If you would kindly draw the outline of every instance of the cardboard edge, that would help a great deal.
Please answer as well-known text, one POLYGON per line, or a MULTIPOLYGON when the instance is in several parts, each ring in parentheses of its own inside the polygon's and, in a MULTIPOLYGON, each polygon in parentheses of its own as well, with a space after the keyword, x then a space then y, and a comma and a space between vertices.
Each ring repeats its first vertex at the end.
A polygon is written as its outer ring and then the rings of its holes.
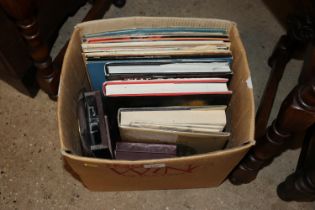
MULTIPOLYGON (((60 146, 62 150, 66 150, 67 149, 64 144, 63 141, 63 136, 62 134, 64 133, 63 129, 64 129, 62 125, 61 127, 62 122, 61 118, 62 119, 60 110, 62 109, 63 99, 65 97, 61 97, 63 86, 64 75, 66 71, 65 66, 66 65, 62 65, 61 74, 60 73, 59 91, 57 105, 57 121, 59 138, 60 146)), ((68 46, 71 46, 74 41, 74 37, 76 33, 79 33, 80 29, 81 28, 74 27, 74 31, 72 32, 68 46)), ((65 61, 70 59, 68 59, 69 55, 69 49, 68 47, 65 53, 64 60, 65 61)))
POLYGON ((159 162, 162 162, 166 164, 169 163, 184 162, 182 161, 195 160, 201 159, 229 155, 234 153, 238 153, 249 149, 256 143, 253 141, 247 141, 249 142, 241 146, 225 150, 216 151, 204 154, 200 154, 196 155, 183 157, 169 158, 158 159, 148 160, 138 160, 134 161, 122 160, 113 160, 107 159, 93 158, 80 156, 73 154, 68 153, 66 149, 61 149, 61 152, 62 156, 66 157, 73 160, 80 161, 81 161, 88 164, 120 164, 124 165, 124 164, 128 165, 131 164, 136 165, 151 164, 155 164, 159 162))
POLYGON ((231 24, 231 23, 236 25, 236 23, 235 22, 223 19, 213 18, 199 18, 181 17, 168 17, 150 16, 151 17, 145 16, 130 16, 128 17, 119 17, 107 19, 101 19, 88 21, 80 23, 79 23, 74 27, 77 28, 84 27, 84 26, 92 24, 96 24, 100 23, 117 21, 132 20, 136 21, 139 20, 157 20, 157 19, 161 20, 165 20, 172 19, 172 21, 176 21, 177 20, 182 21, 186 19, 186 20, 193 21, 203 21, 208 20, 215 21, 227 24, 231 24))
MULTIPOLYGON (((254 116, 255 116, 255 105, 254 96, 253 87, 251 79, 251 73, 247 55, 242 39, 241 39, 239 31, 235 22, 231 28, 230 32, 231 34, 232 30, 234 31, 234 35, 237 36, 240 43, 240 51, 241 49, 243 59, 246 64, 246 70, 248 74, 247 80, 246 78, 247 87, 250 91, 251 105, 253 108, 251 111, 251 115, 254 116)), ((253 142, 253 145, 257 144, 254 138, 255 126, 255 122, 254 117, 251 121, 249 131, 250 129, 250 135, 249 133, 251 140, 249 141, 253 142)))
MULTIPOLYGON (((121 17, 106 19, 95 20, 83 22, 76 25, 75 28, 83 28, 87 26, 96 25, 100 23, 105 24, 103 23, 108 23, 113 24, 116 20, 118 24, 119 23, 125 21, 131 21, 135 23, 143 21, 149 21, 153 23, 155 23, 158 21, 163 21, 165 22, 169 20, 169 22, 173 24, 173 23, 177 21, 182 22, 184 21, 191 22, 207 21, 216 22, 226 28, 225 25, 236 25, 236 23, 228 20, 212 18, 204 18, 176 17, 160 17, 152 16, 148 17, 144 16, 132 16, 128 17, 121 17)), ((228 33, 230 33, 230 29, 231 27, 228 28, 228 33)), ((84 35, 80 33, 81 38, 84 35)))

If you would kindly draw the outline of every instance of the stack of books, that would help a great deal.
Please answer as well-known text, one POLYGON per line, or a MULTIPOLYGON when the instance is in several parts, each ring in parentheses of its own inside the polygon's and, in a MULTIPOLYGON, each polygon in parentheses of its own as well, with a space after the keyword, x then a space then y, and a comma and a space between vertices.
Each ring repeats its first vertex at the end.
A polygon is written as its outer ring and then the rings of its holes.
MULTIPOLYGON (((168 28, 137 28, 93 34, 85 34, 82 39, 82 53, 86 63, 88 77, 92 90, 102 92, 102 98, 104 105, 104 112, 109 124, 112 145, 117 145, 117 149, 113 148, 113 156, 134 159, 132 153, 149 153, 140 157, 150 158, 150 150, 144 148, 154 148, 154 153, 158 153, 159 149, 163 151, 176 151, 169 146, 179 146, 190 154, 198 154, 223 149, 230 136, 226 126, 229 120, 226 116, 226 110, 232 93, 229 89, 229 82, 233 74, 231 68, 232 59, 229 36, 226 30, 222 28, 191 28, 172 27, 168 28), (121 155, 120 151, 126 153, 128 147, 128 155, 121 155), (158 143, 158 147, 151 146, 158 143)), ((177 149, 177 154, 184 154, 177 149)), ((168 154, 164 157, 169 157, 173 155, 168 154)))

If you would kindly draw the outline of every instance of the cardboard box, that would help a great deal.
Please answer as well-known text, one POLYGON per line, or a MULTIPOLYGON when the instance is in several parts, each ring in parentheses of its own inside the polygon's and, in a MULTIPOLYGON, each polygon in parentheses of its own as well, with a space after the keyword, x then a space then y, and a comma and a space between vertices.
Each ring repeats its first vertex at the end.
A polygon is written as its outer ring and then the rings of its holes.
POLYGON ((79 177, 88 189, 98 191, 145 190, 213 187, 221 184, 254 143, 254 104, 252 87, 246 54, 235 23, 229 21, 213 19, 142 17, 131 17, 129 18, 121 18, 100 20, 83 23, 76 26, 73 33, 66 53, 62 70, 58 103, 58 120, 61 145, 61 152, 65 160, 79 177), (233 91, 230 107, 232 123, 232 136, 225 150, 187 157, 173 158, 157 160, 125 161, 90 158, 81 156, 76 110, 79 91, 84 87, 89 88, 84 62, 81 54, 80 39, 83 34, 137 27, 173 27, 222 27, 227 28, 230 34, 234 59, 232 67, 234 74, 230 87, 233 91))

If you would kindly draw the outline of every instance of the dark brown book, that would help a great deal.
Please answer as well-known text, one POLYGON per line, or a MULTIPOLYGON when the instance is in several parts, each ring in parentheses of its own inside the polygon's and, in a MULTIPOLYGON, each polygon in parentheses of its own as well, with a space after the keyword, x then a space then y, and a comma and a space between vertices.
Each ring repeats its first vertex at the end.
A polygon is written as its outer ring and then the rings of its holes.
POLYGON ((117 142, 116 145, 116 151, 115 153, 116 159, 121 160, 135 160, 156 159, 167 158, 176 157, 177 155, 177 146, 175 145, 167 144, 163 144, 141 143, 137 143, 121 142, 117 142))

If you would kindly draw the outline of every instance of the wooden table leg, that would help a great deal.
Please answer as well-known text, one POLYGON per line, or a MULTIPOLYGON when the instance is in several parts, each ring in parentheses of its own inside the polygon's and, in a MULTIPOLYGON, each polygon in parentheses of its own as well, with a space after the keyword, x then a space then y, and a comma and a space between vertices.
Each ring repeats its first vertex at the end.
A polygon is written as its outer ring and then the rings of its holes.
POLYGON ((287 97, 282 104, 277 117, 271 126, 267 130, 264 136, 257 140, 257 144, 250 151, 241 162, 233 171, 230 175, 230 181, 234 184, 240 184, 247 183, 255 179, 260 169, 267 163, 271 161, 276 156, 285 150, 288 141, 294 132, 304 131, 315 122, 315 47, 312 45, 309 49, 307 55, 301 74, 306 73, 311 76, 303 83, 300 83, 287 97))
POLYGON ((285 181, 278 186, 277 191, 278 195, 282 200, 287 201, 315 201, 315 125, 313 125, 308 131, 305 137, 299 160, 296 171, 294 173, 287 177, 285 181))
POLYGON ((52 99, 57 95, 58 91, 59 79, 59 72, 53 68, 51 56, 50 58, 49 54, 49 50, 46 44, 42 40, 40 33, 39 33, 37 21, 35 13, 36 13, 35 5, 33 0, 0 0, 0 5, 4 8, 6 12, 16 20, 16 23, 19 28, 21 33, 25 39, 29 47, 31 56, 37 69, 36 75, 37 77, 37 81, 41 89, 47 93, 52 99))
POLYGON ((269 118, 278 87, 280 81, 283 75, 285 68, 295 51, 298 43, 297 41, 292 39, 286 35, 283 35, 279 40, 270 58, 269 59, 268 63, 271 68, 271 72, 262 97, 256 114, 255 131, 255 139, 261 138, 266 131, 267 126, 269 118))
MULTIPOLYGON (((82 21, 83 22, 98 19, 102 18, 105 13, 110 7, 112 2, 110 1, 112 0, 95 0, 94 2, 93 0, 93 5, 85 17, 82 21)), ((63 60, 66 50, 68 46, 69 41, 67 41, 67 42, 59 52, 53 62, 53 66, 61 71, 63 60)))
MULTIPOLYGON (((299 13, 289 16, 287 22, 287 35, 282 36, 278 42, 271 56, 268 61, 268 63, 271 68, 272 69, 262 97, 256 114, 255 129, 255 139, 258 139, 262 137, 266 131, 267 126, 269 118, 271 111, 278 87, 280 81, 283 75, 285 67, 291 58, 304 53, 301 53, 306 45, 313 40, 313 23, 309 21, 309 17, 305 13, 304 11, 301 16, 299 13)), ((300 75, 307 78, 310 76, 305 73, 300 75)))

